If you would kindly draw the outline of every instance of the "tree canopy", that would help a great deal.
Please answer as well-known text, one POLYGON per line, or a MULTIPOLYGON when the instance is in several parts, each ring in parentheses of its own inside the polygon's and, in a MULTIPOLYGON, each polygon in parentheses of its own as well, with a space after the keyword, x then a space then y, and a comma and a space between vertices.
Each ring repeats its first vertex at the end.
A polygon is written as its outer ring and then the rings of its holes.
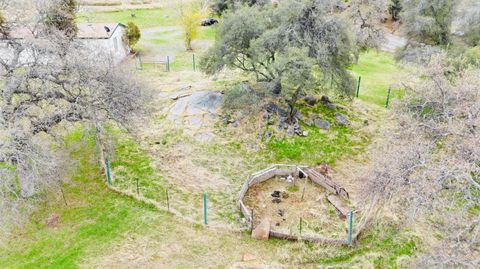
POLYGON ((350 66, 351 62, 352 43, 346 25, 339 17, 332 13, 334 1, 326 1, 320 2, 314 1, 288 0, 275 7, 271 5, 259 6, 244 6, 224 15, 215 44, 202 60, 202 67, 207 74, 214 74, 226 67, 241 70, 245 72, 254 74, 258 81, 277 81, 294 88, 307 88, 307 83, 315 85, 315 89, 334 89, 346 94, 352 93, 352 80, 346 69, 350 66), (298 81, 297 85, 290 85, 294 81, 298 81))
POLYGON ((434 1, 428 0, 405 0, 403 5, 404 11, 404 16, 405 30, 408 36, 422 42, 434 45, 445 45, 450 42, 451 28, 453 17, 455 13, 456 1, 446 0, 438 0, 434 1))
POLYGON ((44 23, 47 27, 47 31, 60 31, 71 37, 75 36, 78 30, 76 23, 76 18, 77 4, 76 0, 56 0, 52 1, 46 10, 45 16, 44 23))

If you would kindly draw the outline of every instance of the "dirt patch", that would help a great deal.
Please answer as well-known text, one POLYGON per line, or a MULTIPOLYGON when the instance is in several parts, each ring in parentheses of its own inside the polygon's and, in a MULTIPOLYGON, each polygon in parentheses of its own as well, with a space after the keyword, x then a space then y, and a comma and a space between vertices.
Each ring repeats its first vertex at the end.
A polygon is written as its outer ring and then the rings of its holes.
POLYGON ((296 178, 294 183, 288 183, 285 178, 277 176, 269 180, 253 186, 249 188, 244 199, 246 207, 254 210, 254 227, 258 225, 263 218, 271 218, 272 230, 284 233, 296 235, 300 234, 300 218, 302 218, 302 235, 319 235, 333 238, 346 236, 346 222, 340 218, 334 208, 326 199, 327 191, 321 187, 307 179, 296 178))

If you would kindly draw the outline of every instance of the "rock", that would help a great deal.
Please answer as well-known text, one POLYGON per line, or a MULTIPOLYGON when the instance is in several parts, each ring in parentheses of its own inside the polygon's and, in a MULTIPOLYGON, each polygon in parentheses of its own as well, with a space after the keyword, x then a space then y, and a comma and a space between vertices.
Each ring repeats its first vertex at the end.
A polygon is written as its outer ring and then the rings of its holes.
POLYGON ((242 261, 246 262, 255 260, 256 258, 257 257, 253 254, 249 253, 245 253, 242 258, 242 261))
POLYGON ((303 121, 306 125, 311 126, 314 124, 313 120, 309 119, 306 119, 303 121))
POLYGON ((334 115, 334 117, 337 123, 343 126, 346 126, 350 124, 350 123, 346 116, 340 113, 336 112, 334 115))
POLYGON ((277 203, 277 204, 281 202, 281 199, 279 198, 274 198, 273 200, 272 198, 272 203, 277 203))
POLYGON ((291 184, 294 183, 294 179, 295 180, 293 176, 289 175, 286 180, 287 182, 287 183, 291 184))
POLYGON ((274 192, 270 195, 273 197, 278 197, 276 198, 280 197, 280 191, 272 191, 274 192))
POLYGON ((267 111, 265 111, 262 116, 263 120, 269 121, 268 120, 270 119, 270 113, 267 111))
POLYGON ((322 163, 318 165, 317 165, 314 170, 315 170, 321 174, 326 175, 324 176, 329 176, 331 174, 332 170, 327 164, 323 163, 322 163))
POLYGON ((252 238, 259 240, 268 240, 269 236, 270 228, 270 220, 268 219, 263 219, 259 225, 252 231, 252 238))
POLYGON ((329 96, 322 96, 320 100, 323 105, 330 109, 334 109, 333 110, 337 108, 337 106, 332 102, 331 101, 328 97, 329 96))
POLYGON ((268 131, 264 133, 266 134, 264 135, 265 139, 267 139, 268 140, 271 136, 271 132, 268 131))
POLYGON ((295 118, 301 121, 305 121, 306 119, 306 117, 299 111, 298 110, 295 114, 295 118))
POLYGON ((279 122, 277 127, 279 131, 283 131, 283 130, 288 128, 288 124, 286 122, 286 118, 281 118, 280 117, 279 122))
POLYGON ((295 130, 293 126, 288 126, 287 133, 288 136, 294 136, 295 134, 295 130))
POLYGON ((281 194, 281 196, 284 200, 285 199, 289 197, 289 194, 286 192, 284 190, 281 194))
POLYGON ((294 130, 300 130, 300 126, 298 122, 295 122, 293 125, 294 130))
POLYGON ((328 121, 320 119, 315 119, 315 121, 314 122, 316 127, 320 129, 329 130, 330 128, 330 123, 328 121))
POLYGON ((327 103, 329 104, 325 104, 326 107, 332 110, 334 110, 338 108, 335 104, 331 103, 327 103))
POLYGON ((303 137, 307 137, 309 133, 308 131, 303 131, 302 134, 303 137))
POLYGON ((60 218, 58 214, 54 213, 50 215, 45 221, 46 226, 52 228, 57 226, 59 222, 59 218, 60 218))
POLYGON ((316 98, 312 96, 306 96, 305 98, 304 96, 304 101, 309 105, 313 106, 318 103, 319 100, 316 98))
POLYGON ((280 116, 281 117, 285 117, 285 119, 288 115, 288 112, 280 107, 276 104, 272 102, 270 103, 269 103, 265 106, 265 110, 269 113, 274 113, 280 116))
POLYGON ((280 217, 283 217, 285 212, 283 211, 285 210, 279 209, 278 208, 277 213, 280 217))
POLYGON ((322 96, 320 100, 322 103, 323 104, 325 104, 332 103, 329 98, 330 97, 323 95, 325 96, 322 96))

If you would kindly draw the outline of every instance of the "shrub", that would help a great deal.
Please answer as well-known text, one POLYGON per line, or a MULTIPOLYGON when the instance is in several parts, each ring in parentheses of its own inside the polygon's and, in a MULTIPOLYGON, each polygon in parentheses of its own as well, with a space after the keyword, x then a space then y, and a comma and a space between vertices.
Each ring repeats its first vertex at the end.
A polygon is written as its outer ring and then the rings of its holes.
POLYGON ((222 107, 226 111, 232 112, 233 111, 243 110, 251 112, 255 111, 255 104, 257 107, 260 102, 260 99, 255 90, 251 88, 247 83, 241 83, 226 91, 224 95, 224 99, 222 107))
POLYGON ((141 34, 140 30, 138 26, 132 22, 128 22, 127 25, 125 32, 125 38, 130 47, 133 49, 138 42, 141 36, 141 34))

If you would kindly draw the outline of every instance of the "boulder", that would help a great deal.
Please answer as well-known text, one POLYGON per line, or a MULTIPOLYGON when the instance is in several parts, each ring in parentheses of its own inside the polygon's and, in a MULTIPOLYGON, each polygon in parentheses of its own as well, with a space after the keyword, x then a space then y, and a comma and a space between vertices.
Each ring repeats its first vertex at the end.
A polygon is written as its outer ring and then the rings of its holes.
POLYGON ((318 103, 319 100, 316 98, 312 96, 306 96, 305 98, 304 96, 304 101, 309 105, 313 106, 318 103))
POLYGON ((334 115, 334 117, 337 123, 343 126, 346 126, 350 124, 350 123, 346 116, 340 113, 336 112, 334 115))
POLYGON ((269 239, 270 225, 270 220, 268 219, 263 219, 259 225, 252 231, 252 238, 259 240, 267 240, 269 239))
POLYGON ((306 119, 303 121, 306 125, 311 126, 314 124, 314 123, 312 119, 306 119))
POLYGON ((314 123, 316 127, 321 129, 328 130, 330 129, 330 123, 328 121, 320 119, 315 119, 314 123))
POLYGON ((322 104, 328 108, 333 110, 337 108, 337 106, 332 102, 330 100, 328 97, 329 96, 322 96, 320 100, 322 104))
POLYGON ((295 131, 294 127, 290 125, 289 127, 288 125, 287 134, 289 136, 293 136, 295 135, 295 131))

